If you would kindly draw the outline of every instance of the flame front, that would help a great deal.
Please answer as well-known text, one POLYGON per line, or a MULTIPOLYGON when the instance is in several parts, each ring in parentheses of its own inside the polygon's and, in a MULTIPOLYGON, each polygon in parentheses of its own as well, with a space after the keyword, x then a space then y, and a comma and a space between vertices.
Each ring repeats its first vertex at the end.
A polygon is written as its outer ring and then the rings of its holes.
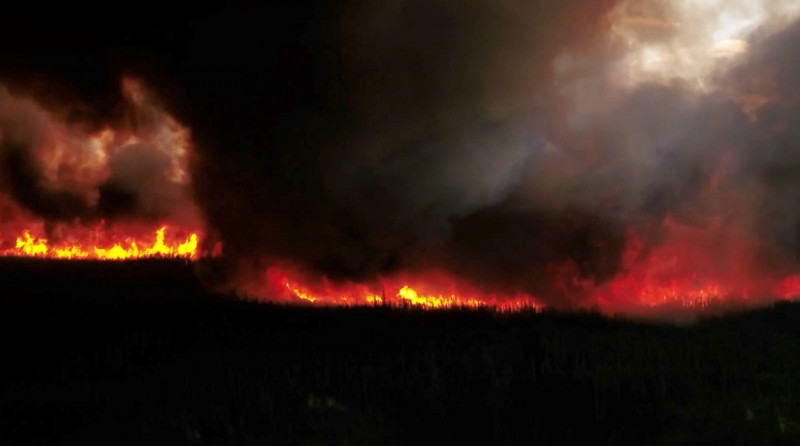
POLYGON ((204 227, 190 189, 192 183, 188 161, 193 145, 189 128, 177 120, 140 80, 124 77, 121 81, 120 115, 103 122, 85 122, 65 118, 73 106, 48 104, 0 86, 0 158, 5 169, 0 187, 0 256, 29 257, 60 259, 125 260, 152 257, 195 259, 201 255, 198 249, 201 234, 194 228, 204 227), (6 164, 15 156, 21 157, 20 166, 6 164), (18 176, 7 173, 23 170, 18 176))
POLYGON ((157 257, 164 258, 172 258, 197 259, 199 255, 198 246, 199 237, 197 232, 193 232, 183 239, 166 239, 167 226, 163 226, 155 231, 154 239, 150 245, 141 245, 136 240, 129 238, 123 241, 103 246, 84 243, 58 243, 51 246, 47 239, 34 237, 28 228, 16 239, 15 247, 0 251, 0 255, 10 257, 34 257, 55 259, 125 260, 157 257))
POLYGON ((791 300, 800 296, 800 276, 790 263, 783 262, 766 264, 758 260, 768 254, 769 245, 730 228, 713 226, 697 227, 666 218, 658 228, 659 243, 648 242, 645 235, 632 227, 628 232, 618 268, 614 275, 599 281, 584 275, 571 262, 551 264, 538 283, 549 283, 536 293, 522 288, 504 294, 485 289, 458 276, 444 272, 422 271, 380 277, 364 283, 331 281, 324 277, 317 277, 301 268, 274 265, 266 270, 263 282, 247 292, 270 300, 318 306, 356 305, 405 307, 429 309, 468 308, 487 308, 505 311, 539 310, 546 307, 597 309, 606 314, 624 314, 647 317, 674 314, 672 310, 683 309, 693 312, 730 308, 752 307, 782 300, 791 300))
POLYGON ((354 283, 338 284, 325 280, 315 285, 303 280, 297 280, 304 274, 277 267, 269 267, 266 272, 266 288, 253 289, 248 293, 292 304, 301 304, 319 306, 382 306, 406 308, 435 309, 464 308, 485 308, 504 311, 540 310, 544 306, 530 294, 505 295, 487 294, 470 288, 462 284, 456 287, 458 281, 452 278, 430 273, 414 277, 386 277, 372 283, 354 283), (450 293, 431 292, 445 288, 450 289, 450 293))
POLYGON ((499 299, 488 297, 481 298, 473 297, 462 297, 455 293, 446 295, 440 294, 427 294, 419 292, 407 284, 401 286, 389 297, 368 293, 360 293, 356 290, 352 290, 330 295, 323 294, 315 295, 287 282, 285 285, 291 297, 296 299, 296 303, 306 302, 321 305, 357 305, 376 306, 409 307, 425 309, 478 308, 486 308, 503 311, 540 310, 543 306, 530 296, 518 296, 515 298, 499 299))
POLYGON ((456 306, 467 307, 478 307, 482 306, 481 300, 470 298, 459 298, 456 294, 451 294, 447 296, 439 295, 424 295, 420 296, 415 290, 405 285, 397 292, 396 296, 411 304, 431 308, 444 308, 456 306))

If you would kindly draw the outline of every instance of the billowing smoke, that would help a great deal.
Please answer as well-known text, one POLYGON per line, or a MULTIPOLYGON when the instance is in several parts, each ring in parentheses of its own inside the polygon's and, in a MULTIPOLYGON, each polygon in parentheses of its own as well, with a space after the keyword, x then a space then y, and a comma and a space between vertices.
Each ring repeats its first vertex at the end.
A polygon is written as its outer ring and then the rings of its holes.
POLYGON ((3 223, 0 230, 11 236, 17 236, 17 226, 30 229, 32 225, 43 222, 49 238, 59 239, 58 227, 70 226, 90 227, 123 219, 128 223, 149 222, 159 225, 167 222, 186 225, 198 224, 198 215, 190 195, 188 166, 189 132, 158 106, 139 83, 130 79, 123 79, 119 116, 111 116, 103 123, 70 119, 67 109, 46 108, 24 94, 0 89, 0 195, 6 203, 2 217, 3 223))
MULTIPOLYGON (((529 1, 307 1, 282 9, 231 6, 183 20, 151 18, 153 30, 177 29, 163 46, 149 34, 140 38, 145 50, 122 37, 100 54, 116 53, 114 69, 145 77, 181 123, 191 128, 194 145, 191 174, 193 195, 206 221, 209 246, 221 240, 224 255, 199 269, 214 286, 253 290, 269 279, 267 271, 278 265, 307 280, 322 278, 331 283, 371 283, 390 276, 437 273, 488 293, 529 294, 550 305, 656 303, 683 293, 694 299, 734 294, 750 297, 797 294, 783 279, 797 273, 800 250, 799 57, 793 49, 800 43, 800 8, 792 1, 609 0, 529 1)), ((68 172, 54 178, 30 153, 48 133, 49 120, 33 107, 7 99, 1 109, 20 108, 3 121, 3 189, 30 210, 51 219, 131 213, 162 215, 184 196, 169 155, 160 149, 165 134, 159 108, 128 107, 139 111, 124 118, 147 136, 115 151, 99 180, 68 172)), ((106 95, 85 86, 68 63, 64 76, 90 97, 93 111, 108 109, 106 95)))
MULTIPOLYGON (((553 82, 551 62, 562 49, 585 46, 596 34, 612 2, 480 2, 466 6, 458 2, 347 2, 309 35, 315 53, 293 53, 289 68, 284 59, 260 61, 266 65, 244 92, 234 85, 238 116, 258 113, 234 124, 235 136, 218 136, 221 131, 202 124, 196 134, 204 144, 197 172, 211 177, 199 186, 199 196, 212 227, 220 231, 227 254, 236 259, 270 257, 299 263, 304 267, 334 279, 365 280, 400 270, 449 269, 453 254, 495 234, 459 229, 459 225, 485 210, 502 207, 545 145, 547 94, 553 82), (238 96, 258 92, 259 104, 240 102, 238 96)), ((548 237, 569 237, 548 212, 500 210, 491 216, 501 220, 503 215, 527 225, 498 243, 515 243, 515 234, 555 230, 559 235, 537 234, 544 251, 527 260, 534 266, 562 248, 547 245, 548 237)), ((277 40, 298 24, 290 22, 268 26, 277 40)), ((594 232, 605 232, 606 222, 587 221, 594 232)), ((560 255, 583 255, 577 246, 572 253, 560 255)), ((236 40, 246 45, 249 35, 236 40)))
MULTIPOLYGON (((267 66, 247 87, 231 89, 238 115, 255 114, 225 130, 200 126, 204 146, 196 174, 210 176, 198 189, 199 198, 235 266, 234 280, 252 281, 266 265, 285 262, 315 277, 359 282, 404 272, 445 271, 482 289, 508 293, 530 293, 553 305, 592 303, 601 295, 658 293, 673 286, 686 293, 771 293, 776 277, 794 272, 799 232, 795 146, 797 60, 789 49, 798 42, 797 8, 790 2, 493 2, 436 2, 347 2, 303 36, 301 49, 292 55, 290 66, 277 50, 264 52, 267 66), (628 282, 655 282, 656 289, 633 287, 628 282)), ((284 37, 296 23, 289 21, 273 32, 284 37)), ((247 34, 237 41, 250 48, 247 34)))

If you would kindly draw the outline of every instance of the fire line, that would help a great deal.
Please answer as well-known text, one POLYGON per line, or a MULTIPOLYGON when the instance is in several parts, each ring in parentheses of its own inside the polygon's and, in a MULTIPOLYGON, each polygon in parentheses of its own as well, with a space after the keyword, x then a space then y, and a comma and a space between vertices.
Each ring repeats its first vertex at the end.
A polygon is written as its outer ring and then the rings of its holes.
POLYGON ((105 246, 83 243, 62 243, 50 244, 47 239, 34 236, 29 229, 24 230, 22 234, 16 238, 15 246, 0 251, 0 255, 7 257, 32 257, 67 260, 75 259, 110 260, 125 260, 147 258, 180 258, 193 260, 198 258, 198 250, 199 236, 197 232, 190 233, 185 239, 167 240, 166 235, 168 227, 163 225, 155 232, 153 241, 149 246, 131 238, 105 246))

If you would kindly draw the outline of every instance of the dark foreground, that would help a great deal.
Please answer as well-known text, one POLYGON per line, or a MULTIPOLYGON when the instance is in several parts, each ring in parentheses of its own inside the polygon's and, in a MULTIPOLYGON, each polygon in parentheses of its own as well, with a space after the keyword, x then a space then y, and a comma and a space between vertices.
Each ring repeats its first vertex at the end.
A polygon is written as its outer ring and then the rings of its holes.
POLYGON ((261 445, 568 444, 572 441, 595 444, 798 444, 800 440, 800 305, 789 304, 682 328, 610 320, 594 315, 519 314, 499 315, 478 311, 428 312, 379 308, 307 309, 243 303, 204 294, 191 277, 191 266, 180 262, 152 261, 120 264, 60 264, 0 259, 0 444, 257 444, 261 445))

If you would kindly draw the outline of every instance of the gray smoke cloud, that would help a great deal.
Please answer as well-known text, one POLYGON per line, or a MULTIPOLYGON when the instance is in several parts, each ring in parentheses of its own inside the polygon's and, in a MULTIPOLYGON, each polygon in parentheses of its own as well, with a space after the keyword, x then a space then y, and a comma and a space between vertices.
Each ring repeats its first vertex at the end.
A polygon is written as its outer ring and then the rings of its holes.
MULTIPOLYGON (((326 69, 314 75, 325 78, 321 91, 313 78, 304 90, 285 99, 267 87, 274 109, 262 110, 269 117, 246 126, 238 141, 207 132, 207 125, 192 126, 204 146, 196 174, 208 178, 197 193, 212 227, 219 229, 227 253, 232 259, 273 257, 299 263, 312 271, 336 279, 367 280, 399 270, 434 268, 453 269, 451 259, 486 238, 504 237, 492 249, 509 250, 508 256, 542 269, 553 252, 558 256, 584 256, 587 242, 574 243, 569 252, 549 243, 550 239, 566 240, 586 230, 619 245, 619 229, 587 213, 587 221, 568 229, 559 226, 562 210, 516 208, 508 204, 548 146, 546 138, 554 79, 551 63, 562 50, 585 47, 601 30, 602 19, 615 2, 578 1, 560 2, 430 2, 346 2, 334 17, 335 38, 326 52, 315 52, 307 66, 326 69), (504 234, 496 234, 492 228, 462 228, 483 212, 490 212, 504 234), (533 256, 522 247, 534 245, 542 249, 533 256), (520 243, 519 238, 533 235, 537 242, 520 243), (305 104, 306 95, 322 97, 305 104), (235 176, 236 187, 225 186, 235 176)), ((260 79, 266 85, 295 85, 296 76, 268 74, 260 79)), ((613 263, 606 254, 586 255, 591 262, 613 263)), ((491 250, 472 258, 478 270, 491 250)))
POLYGON ((139 85, 126 79, 126 88, 139 95, 121 99, 122 117, 112 117, 101 123, 70 119, 67 106, 62 110, 46 108, 23 93, 12 93, 0 86, 0 192, 7 203, 14 203, 3 216, 3 220, 24 225, 42 219, 48 228, 59 222, 89 225, 102 220, 127 219, 131 221, 182 222, 196 218, 186 179, 181 177, 182 152, 189 149, 188 134, 161 109, 147 101, 139 85))
MULTIPOLYGON (((195 150, 191 163, 192 192, 207 222, 209 247, 221 240, 224 256, 200 268, 212 283, 233 288, 260 278, 271 263, 289 264, 313 277, 365 282, 404 271, 445 271, 488 291, 530 293, 553 305, 581 303, 591 286, 600 287, 647 259, 649 253, 690 233, 691 244, 713 254, 675 270, 703 272, 724 279, 767 271, 794 272, 800 244, 800 204, 797 144, 800 57, 793 50, 800 42, 799 8, 791 0, 682 2, 614 0, 524 1, 308 1, 278 11, 230 7, 180 25, 188 38, 152 60, 153 85, 170 100, 168 108, 190 128, 195 150), (629 254, 633 232, 645 246, 635 255, 629 254)), ((4 158, 22 167, 6 173, 3 188, 32 210, 56 218, 93 213, 157 215, 188 198, 175 183, 169 153, 153 148, 160 136, 135 141, 109 155, 107 178, 85 184, 79 179, 52 183, 32 150, 47 133, 34 118, 19 120, 0 117, 4 158)), ((122 120, 144 135, 161 135, 153 109, 143 108, 122 120)))

